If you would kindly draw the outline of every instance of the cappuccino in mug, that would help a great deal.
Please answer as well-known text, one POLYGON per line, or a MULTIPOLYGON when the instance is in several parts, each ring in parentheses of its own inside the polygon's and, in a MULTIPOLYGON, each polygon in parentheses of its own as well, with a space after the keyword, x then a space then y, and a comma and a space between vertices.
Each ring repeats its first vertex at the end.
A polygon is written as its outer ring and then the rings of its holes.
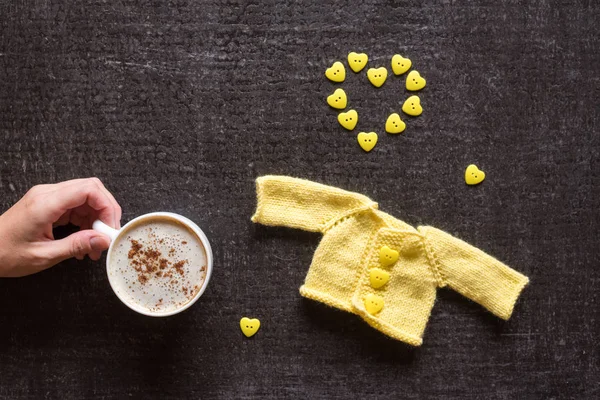
POLYGON ((151 214, 138 218, 125 226, 114 239, 107 256, 107 270, 110 283, 117 296, 127 305, 137 311, 147 315, 170 315, 183 309, 203 291, 209 270, 207 250, 202 239, 191 227, 191 221, 182 221, 183 217, 173 218, 167 215, 151 214))

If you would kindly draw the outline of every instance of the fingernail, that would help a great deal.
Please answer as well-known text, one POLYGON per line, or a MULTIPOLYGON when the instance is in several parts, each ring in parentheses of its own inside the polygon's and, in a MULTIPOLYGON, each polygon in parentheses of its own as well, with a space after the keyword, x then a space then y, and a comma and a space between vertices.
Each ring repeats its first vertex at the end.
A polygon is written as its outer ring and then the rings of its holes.
POLYGON ((104 238, 95 236, 97 237, 93 237, 90 239, 90 243, 92 250, 97 251, 102 251, 107 249, 106 243, 104 239, 104 238))

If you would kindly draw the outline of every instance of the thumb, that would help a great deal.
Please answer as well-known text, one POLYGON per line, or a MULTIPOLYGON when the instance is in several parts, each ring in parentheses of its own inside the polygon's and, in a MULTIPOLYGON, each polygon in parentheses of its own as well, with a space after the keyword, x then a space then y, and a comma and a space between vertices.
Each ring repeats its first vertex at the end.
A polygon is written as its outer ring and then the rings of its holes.
POLYGON ((63 239, 53 241, 51 248, 49 251, 49 255, 56 263, 73 257, 82 258, 86 255, 94 252, 98 253, 105 250, 109 247, 111 241, 109 237, 103 234, 93 230, 83 230, 72 234, 63 239))

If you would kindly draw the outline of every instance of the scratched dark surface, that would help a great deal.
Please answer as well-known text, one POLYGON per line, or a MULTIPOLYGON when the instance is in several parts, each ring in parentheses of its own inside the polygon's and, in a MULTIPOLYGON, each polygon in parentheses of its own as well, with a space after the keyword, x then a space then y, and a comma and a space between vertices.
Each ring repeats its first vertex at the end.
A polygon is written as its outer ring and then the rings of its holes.
POLYGON ((0 1, 0 210, 6 210, 33 185, 88 176, 99 176, 124 208, 123 222, 145 212, 164 210, 180 213, 196 221, 210 237, 215 253, 214 275, 207 292, 193 308, 175 317, 158 320, 136 315, 120 303, 109 287, 103 262, 71 260, 41 274, 22 279, 0 280, 0 399, 100 399, 139 398, 273 399, 432 398, 457 399, 590 399, 600 397, 599 227, 600 7, 594 0, 526 1, 314 1, 9 1, 0 1), (477 305, 448 290, 441 290, 420 349, 390 340, 353 316, 301 298, 298 292, 320 237, 316 234, 254 226, 249 220, 255 205, 254 178, 271 173, 298 176, 364 193, 380 203, 380 208, 412 224, 429 224, 446 230, 492 254, 532 279, 509 322, 503 323, 477 305), (429 83, 420 94, 425 111, 420 118, 407 118, 407 132, 395 137, 382 132, 385 119, 407 97, 402 78, 391 75, 379 91, 371 87, 364 74, 349 73, 345 83, 336 86, 325 79, 324 68, 351 51, 367 51, 371 66, 388 66, 393 53, 407 54, 429 83), (380 132, 379 144, 367 155, 356 144, 355 134, 342 130, 324 99, 337 86, 344 87, 360 117, 359 130, 380 132), (261 318, 262 329, 250 341, 241 335, 237 321, 245 315, 261 318), (473 162, 488 174, 484 184, 467 188, 462 173, 473 162))

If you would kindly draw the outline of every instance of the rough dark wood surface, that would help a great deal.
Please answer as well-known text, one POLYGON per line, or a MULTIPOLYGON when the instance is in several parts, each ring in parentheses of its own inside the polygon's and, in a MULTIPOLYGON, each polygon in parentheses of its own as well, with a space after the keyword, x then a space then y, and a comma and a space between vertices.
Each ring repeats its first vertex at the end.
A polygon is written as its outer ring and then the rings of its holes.
POLYGON ((124 221, 149 211, 168 210, 189 216, 206 231, 215 249, 214 278, 202 299, 189 311, 169 319, 152 319, 137 315, 121 304, 108 285, 103 262, 69 261, 51 270, 22 280, 0 280, 0 399, 237 398, 312 398, 579 399, 600 397, 599 226, 600 8, 595 0, 360 1, 160 1, 30 2, 0 1, 0 210, 8 209, 32 185, 94 175, 102 179, 124 208, 124 221), (249 220, 255 205, 254 178, 269 173, 294 175, 364 193, 380 203, 380 208, 413 224, 429 224, 446 230, 483 249, 532 279, 508 324, 455 293, 441 289, 421 348, 415 349, 387 338, 353 316, 301 298, 298 292, 320 236, 298 231, 253 226, 249 220), (360 115, 359 130, 380 132, 380 143, 367 155, 356 144, 355 134, 342 130, 324 99, 336 87, 323 77, 325 68, 351 51, 367 51, 371 66, 388 66, 393 53, 407 54, 429 82, 421 96, 425 111, 398 137, 383 133, 384 118, 407 97, 402 80, 392 75, 381 90, 373 89, 362 74, 349 73, 343 86, 360 115), (462 180, 465 166, 477 163, 489 176, 481 186, 467 187, 462 180), (238 324, 243 315, 260 317, 263 327, 252 340, 241 336, 238 324))

